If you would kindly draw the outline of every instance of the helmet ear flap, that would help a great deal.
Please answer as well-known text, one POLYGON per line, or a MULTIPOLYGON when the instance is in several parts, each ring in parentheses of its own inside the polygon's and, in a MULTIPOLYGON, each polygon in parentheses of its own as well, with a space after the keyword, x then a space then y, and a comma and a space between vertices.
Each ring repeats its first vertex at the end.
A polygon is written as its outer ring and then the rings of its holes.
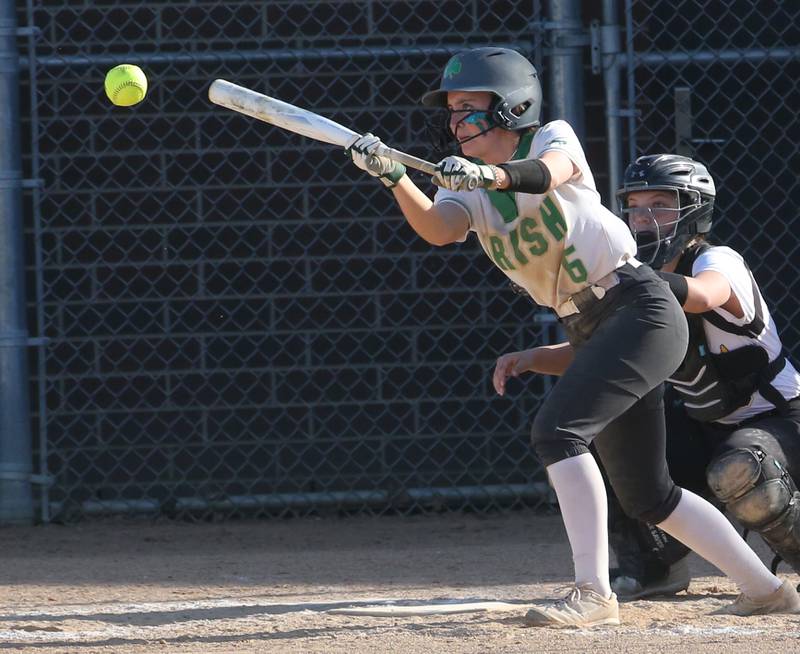
POLYGON ((514 130, 521 129, 520 124, 526 127, 538 127, 540 123, 538 117, 541 100, 541 91, 532 86, 518 89, 510 93, 503 98, 499 98, 493 109, 493 116, 498 125, 507 130, 514 130), (524 110, 517 115, 513 111, 521 105, 525 105, 524 110), (530 117, 535 112, 536 118, 531 124, 530 117))
POLYGON ((508 102, 499 100, 492 113, 492 116, 495 122, 502 128, 506 130, 513 130, 514 121, 512 115, 511 109, 508 102))

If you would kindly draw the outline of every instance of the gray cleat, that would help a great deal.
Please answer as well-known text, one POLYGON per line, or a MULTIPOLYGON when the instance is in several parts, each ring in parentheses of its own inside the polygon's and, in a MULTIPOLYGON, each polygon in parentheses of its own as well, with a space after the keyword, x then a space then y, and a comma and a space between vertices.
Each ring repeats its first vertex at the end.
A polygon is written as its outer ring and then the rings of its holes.
POLYGON ((741 593, 734 602, 714 611, 713 614, 724 614, 741 616, 790 613, 800 613, 800 597, 797 591, 788 580, 784 580, 780 587, 768 596, 761 598, 751 598, 741 593))
POLYGON ((616 596, 612 593, 611 597, 607 599, 595 591, 589 585, 573 586, 570 591, 564 599, 552 601, 546 605, 530 609, 525 616, 525 622, 530 626, 565 627, 590 627, 604 625, 619 625, 619 607, 616 596))

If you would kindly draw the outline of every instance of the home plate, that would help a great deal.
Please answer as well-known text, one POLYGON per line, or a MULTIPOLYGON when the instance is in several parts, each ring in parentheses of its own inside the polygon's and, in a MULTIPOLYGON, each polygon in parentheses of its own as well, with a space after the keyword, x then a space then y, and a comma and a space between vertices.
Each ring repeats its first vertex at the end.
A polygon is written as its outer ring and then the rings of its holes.
POLYGON ((361 606, 330 609, 326 613, 343 615, 385 617, 422 616, 451 614, 487 611, 523 611, 533 606, 533 604, 516 603, 497 601, 487 601, 465 602, 458 600, 447 600, 418 605, 408 605, 386 604, 370 606, 361 606))

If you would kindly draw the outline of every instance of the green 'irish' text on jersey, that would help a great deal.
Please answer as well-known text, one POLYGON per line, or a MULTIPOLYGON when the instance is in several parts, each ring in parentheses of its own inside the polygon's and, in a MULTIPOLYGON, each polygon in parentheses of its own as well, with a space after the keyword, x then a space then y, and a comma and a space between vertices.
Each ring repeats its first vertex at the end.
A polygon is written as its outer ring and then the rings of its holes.
POLYGON ((602 205, 586 157, 575 133, 568 123, 558 120, 546 124, 535 132, 532 139, 523 136, 515 159, 538 159, 546 152, 555 150, 566 154, 578 170, 572 178, 546 194, 527 194, 479 189, 471 192, 455 192, 439 188, 434 199, 434 204, 455 203, 467 213, 471 232, 475 232, 484 250, 496 265, 514 282, 525 289, 537 304, 556 308, 575 293, 610 273, 635 255, 636 244, 626 224, 602 205))

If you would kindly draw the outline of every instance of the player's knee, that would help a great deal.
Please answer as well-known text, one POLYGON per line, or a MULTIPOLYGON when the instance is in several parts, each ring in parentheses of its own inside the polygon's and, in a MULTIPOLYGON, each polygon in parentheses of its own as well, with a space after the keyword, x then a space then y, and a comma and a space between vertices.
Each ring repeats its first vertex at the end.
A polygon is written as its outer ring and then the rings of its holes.
POLYGON ((707 467, 707 482, 712 492, 745 527, 758 530, 782 514, 789 505, 796 491, 795 485, 785 468, 771 455, 756 447, 729 450, 714 458, 707 467))
POLYGON ((618 497, 625 513, 630 517, 652 525, 656 525, 664 521, 674 510, 680 499, 680 490, 673 482, 667 484, 653 484, 653 487, 622 490, 617 490, 618 497))
POLYGON ((555 420, 551 420, 546 411, 540 411, 537 415, 531 429, 531 444, 536 455, 545 467, 571 457, 589 452, 588 445, 584 439, 577 435, 560 428, 555 420))

